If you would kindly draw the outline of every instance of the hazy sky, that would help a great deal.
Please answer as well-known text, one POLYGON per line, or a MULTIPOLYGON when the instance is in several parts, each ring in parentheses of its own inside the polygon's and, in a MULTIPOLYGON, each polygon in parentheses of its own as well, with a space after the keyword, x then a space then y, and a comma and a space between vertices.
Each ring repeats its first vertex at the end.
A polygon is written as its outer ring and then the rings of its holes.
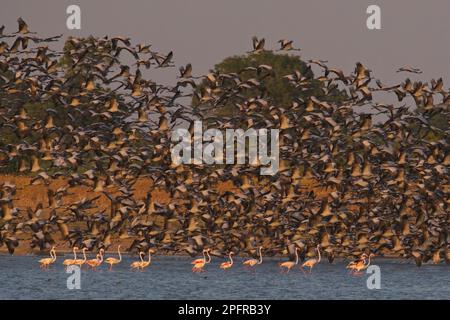
POLYGON ((16 19, 21 15, 32 29, 42 35, 53 35, 61 33, 78 36, 95 35, 122 35, 131 37, 137 42, 152 43, 154 51, 165 52, 173 50, 176 65, 192 62, 196 74, 204 73, 223 58, 236 54, 242 54, 251 49, 251 37, 255 35, 266 39, 266 48, 277 48, 277 40, 285 38, 294 40, 294 44, 302 49, 301 57, 305 59, 317 58, 328 60, 330 65, 342 68, 347 73, 352 71, 356 62, 360 61, 374 71, 373 75, 390 84, 409 76, 413 79, 418 79, 415 75, 396 74, 395 70, 400 66, 409 65, 422 69, 424 73, 419 78, 426 80, 442 76, 448 88, 450 81, 450 0, 389 0, 313 0, 144 0, 85 0, 81 1, 51 0, 28 1, 22 0, 1 0, 0 25, 5 24, 8 31, 16 31, 17 26, 16 19), (66 7, 71 4, 79 4, 82 11, 82 29, 78 31, 66 30, 66 7), (366 26, 366 9, 371 3, 381 6, 382 30, 368 30, 366 26))

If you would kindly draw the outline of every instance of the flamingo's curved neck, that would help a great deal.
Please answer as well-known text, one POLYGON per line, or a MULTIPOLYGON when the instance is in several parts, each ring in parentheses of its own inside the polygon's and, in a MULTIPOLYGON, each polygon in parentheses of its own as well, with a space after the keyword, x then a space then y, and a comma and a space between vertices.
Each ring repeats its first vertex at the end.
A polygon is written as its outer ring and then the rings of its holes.
POLYGON ((205 263, 210 263, 211 261, 211 256, 210 256, 208 251, 206 251, 206 253, 208 257, 208 261, 205 261, 205 263))
POLYGON ((262 258, 263 260, 262 256, 261 247, 259 249, 259 259, 258 264, 261 264, 262 262, 262 258))
POLYGON ((103 252, 101 251, 99 252, 100 258, 99 263, 102 263, 103 261, 103 252))
POLYGON ((52 261, 55 262, 56 260, 56 252, 52 249, 50 252, 51 258, 52 256, 52 261))
POLYGON ((86 253, 86 248, 84 248, 83 251, 84 262, 88 261, 87 260, 86 253))
POLYGON ((149 255, 147 263, 150 264, 151 262, 151 253, 149 250, 149 255))
POLYGON ((144 253, 142 252, 141 251, 139 255, 141 262, 144 262, 143 257, 144 253))
POLYGON ((295 251, 296 260, 295 261, 295 265, 299 264, 298 263, 299 258, 298 253, 298 248, 296 248, 295 251))
POLYGON ((120 251, 120 247, 118 247, 119 263, 120 261, 121 263, 122 257, 120 251))
POLYGON ((320 248, 317 248, 319 259, 318 257, 318 262, 322 261, 321 260, 321 257, 320 248))
POLYGON ((371 261, 371 257, 369 254, 368 261, 368 262, 366 266, 364 267, 366 268, 370 265, 371 261))
POLYGON ((230 265, 234 265, 233 264, 232 254, 230 252, 229 256, 230 260, 230 265))
POLYGON ((74 256, 74 260, 77 260, 76 251, 74 247, 73 252, 74 256))

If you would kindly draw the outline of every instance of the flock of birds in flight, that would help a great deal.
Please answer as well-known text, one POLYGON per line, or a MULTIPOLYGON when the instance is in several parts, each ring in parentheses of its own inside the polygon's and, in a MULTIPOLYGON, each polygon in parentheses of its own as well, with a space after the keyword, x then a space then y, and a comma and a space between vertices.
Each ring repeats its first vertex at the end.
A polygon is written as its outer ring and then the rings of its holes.
MULTIPOLYGON (((102 263, 105 249, 129 240, 128 252, 139 253, 141 260, 131 266, 140 269, 149 265, 152 249, 166 254, 187 253, 192 256, 204 251, 204 257, 194 263, 194 271, 201 271, 210 260, 210 255, 229 258, 222 268, 231 268, 233 253, 261 257, 260 246, 264 247, 266 256, 288 255, 290 260, 280 265, 289 270, 301 259, 310 269, 321 260, 320 251, 331 262, 337 257, 356 259, 349 267, 365 268, 372 255, 413 258, 416 263, 450 261, 448 226, 449 222, 448 171, 450 161, 448 138, 448 115, 450 95, 441 79, 424 82, 407 79, 396 85, 387 85, 373 77, 373 71, 358 62, 351 75, 318 59, 306 60, 304 69, 284 75, 285 84, 298 90, 289 105, 273 105, 264 82, 275 74, 271 65, 249 66, 237 73, 210 72, 203 76, 194 76, 191 63, 182 67, 174 85, 163 85, 144 77, 154 69, 174 67, 173 52, 163 54, 144 44, 132 45, 131 39, 123 37, 82 38, 68 37, 61 52, 49 46, 62 37, 39 38, 21 18, 18 31, 9 35, 0 27, 0 134, 13 137, 10 141, 0 140, 0 167, 14 166, 17 173, 31 175, 31 184, 47 188, 48 203, 38 203, 35 207, 19 208, 14 205, 18 186, 6 181, 0 182, 0 247, 5 244, 12 255, 21 242, 45 252, 56 245, 68 244, 75 250, 98 252, 96 259, 68 259, 66 264, 85 264, 94 267, 102 263), (170 134, 173 127, 185 125, 192 131, 194 118, 216 128, 272 128, 280 130, 280 170, 275 176, 260 176, 258 166, 232 165, 221 166, 187 165, 173 166, 170 154, 170 134), (167 204, 157 203, 149 189, 145 198, 136 198, 134 185, 141 179, 151 179, 153 189, 167 190, 172 200, 167 204), (93 195, 70 203, 66 200, 79 185, 89 189, 93 195), (401 105, 377 103, 375 98, 378 93, 393 94, 401 105), (215 190, 217 184, 231 181, 236 188, 222 193, 215 190), (228 105, 234 106, 233 115, 217 115, 213 111, 228 105), (53 179, 64 179, 66 185, 57 189, 50 188, 53 179), (101 197, 108 199, 110 206, 102 209, 96 203, 101 197), (436 126, 432 120, 438 117, 444 120, 444 127, 436 126), (344 93, 339 100, 334 100, 333 92, 344 93), (145 252, 149 252, 149 261, 141 259, 145 252), (195 99, 198 103, 185 103, 186 99, 195 99)), ((265 53, 265 40, 254 37, 250 57, 265 53)), ((279 40, 280 51, 288 54, 299 51, 290 40, 279 40)), ((51 249, 52 257, 40 260, 44 268, 56 260, 56 253, 51 249)), ((420 73, 418 69, 403 66, 397 72, 420 73)), ((112 266, 122 259, 108 258, 104 261, 112 266)), ((252 259, 247 265, 255 266, 260 260, 252 259)))

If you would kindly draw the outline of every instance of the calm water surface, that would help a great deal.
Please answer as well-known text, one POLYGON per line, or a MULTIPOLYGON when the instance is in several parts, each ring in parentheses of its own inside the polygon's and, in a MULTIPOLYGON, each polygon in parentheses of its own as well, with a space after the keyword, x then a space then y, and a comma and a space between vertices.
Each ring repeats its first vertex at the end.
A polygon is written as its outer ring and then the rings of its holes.
POLYGON ((347 273, 344 262, 337 262, 331 265, 324 261, 316 267, 311 275, 304 275, 298 268, 287 274, 280 274, 278 268, 279 259, 267 259, 253 271, 243 269, 239 258, 234 267, 226 272, 217 267, 223 260, 216 258, 207 267, 207 271, 201 274, 190 273, 190 257, 155 257, 150 267, 143 272, 131 272, 128 265, 137 258, 126 258, 110 272, 105 264, 96 272, 81 270, 81 290, 69 290, 66 285, 67 279, 70 274, 66 274, 62 264, 63 257, 59 257, 55 264, 47 271, 40 270, 37 261, 41 257, 31 256, 12 256, 0 255, 0 299, 450 299, 450 267, 444 264, 436 265, 425 265, 418 269, 411 261, 384 260, 380 259, 375 260, 381 271, 381 289, 368 290, 366 283, 369 274, 354 276, 347 273))

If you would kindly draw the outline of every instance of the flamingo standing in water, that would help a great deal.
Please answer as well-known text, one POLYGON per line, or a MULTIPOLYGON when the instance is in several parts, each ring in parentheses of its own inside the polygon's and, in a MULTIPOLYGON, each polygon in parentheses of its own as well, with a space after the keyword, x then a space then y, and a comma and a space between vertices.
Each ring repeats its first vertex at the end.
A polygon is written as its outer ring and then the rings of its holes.
POLYGON ((203 262, 205 259, 205 253, 209 252, 211 250, 209 249, 205 249, 202 251, 203 257, 203 258, 196 259, 191 262, 192 265, 198 264, 203 262))
POLYGON ((100 249, 99 253, 97 254, 95 259, 87 260, 86 263, 89 267, 90 266, 93 271, 95 271, 97 267, 98 267, 102 264, 103 260, 103 258, 104 248, 100 249))
MULTIPOLYGON (((313 258, 309 259, 305 262, 302 264, 301 268, 307 267, 311 268, 309 270, 309 273, 311 273, 312 269, 315 265, 321 261, 320 246, 321 245, 317 245, 318 259, 313 258)), ((303 272, 303 269, 302 270, 303 272)))
POLYGON ((351 270, 352 273, 356 268, 356 266, 362 263, 363 266, 365 264, 365 260, 367 257, 368 256, 364 253, 363 253, 360 258, 356 259, 356 260, 349 262, 349 263, 346 267, 346 268, 351 270))
POLYGON ((67 270, 67 267, 74 264, 74 263, 77 259, 76 254, 77 249, 78 251, 78 247, 73 247, 73 251, 74 257, 73 259, 65 259, 63 262, 63 264, 66 268, 67 270))
POLYGON ((142 261, 140 265, 141 272, 144 268, 147 268, 151 263, 151 253, 154 252, 153 250, 149 249, 148 252, 149 256, 147 261, 142 261))
POLYGON ((40 266, 40 268, 47 269, 51 263, 52 265, 56 260, 56 256, 55 247, 53 246, 50 251, 50 258, 44 258, 39 260, 40 266))
POLYGON ((118 264, 122 261, 122 257, 120 251, 120 246, 121 248, 120 244, 117 249, 118 251, 118 253, 119 259, 111 257, 107 258, 104 262, 110 265, 109 269, 110 271, 112 270, 112 266, 118 264))
POLYGON ((211 262, 211 257, 209 254, 209 250, 206 250, 205 252, 208 257, 208 260, 206 260, 205 254, 203 258, 204 259, 199 259, 192 261, 194 262, 198 260, 198 262, 194 264, 192 268, 192 272, 204 272, 204 266, 207 264, 211 262))
POLYGON ((372 257, 375 255, 371 253, 368 257, 368 262, 369 263, 365 264, 365 260, 366 259, 362 260, 362 263, 358 263, 355 267, 354 270, 354 274, 359 274, 359 272, 368 268, 371 262, 371 257, 372 257))
POLYGON ((80 267, 84 264, 85 264, 87 260, 86 253, 87 249, 88 250, 86 247, 82 249, 83 257, 85 258, 81 259, 75 259, 73 263, 73 265, 76 265, 80 267))
POLYGON ((296 265, 298 264, 299 256, 298 257, 298 252, 299 248, 296 247, 295 250, 295 254, 296 258, 295 262, 293 261, 288 261, 280 263, 279 264, 280 269, 281 267, 281 271, 283 271, 282 267, 283 268, 286 268, 286 273, 289 273, 290 269, 296 265))
POLYGON ((243 262, 244 267, 249 267, 249 268, 253 267, 262 263, 262 251, 261 253, 262 247, 259 247, 259 260, 252 258, 253 259, 248 259, 243 262))
POLYGON ((231 268, 233 266, 233 262, 232 255, 234 255, 234 252, 231 251, 228 256, 229 256, 230 261, 225 262, 221 263, 220 268, 224 270, 231 268))
POLYGON ((140 268, 141 264, 142 263, 144 262, 143 257, 145 254, 145 253, 141 251, 142 252, 139 252, 140 261, 135 261, 130 264, 130 266, 132 270, 136 270, 140 268))

